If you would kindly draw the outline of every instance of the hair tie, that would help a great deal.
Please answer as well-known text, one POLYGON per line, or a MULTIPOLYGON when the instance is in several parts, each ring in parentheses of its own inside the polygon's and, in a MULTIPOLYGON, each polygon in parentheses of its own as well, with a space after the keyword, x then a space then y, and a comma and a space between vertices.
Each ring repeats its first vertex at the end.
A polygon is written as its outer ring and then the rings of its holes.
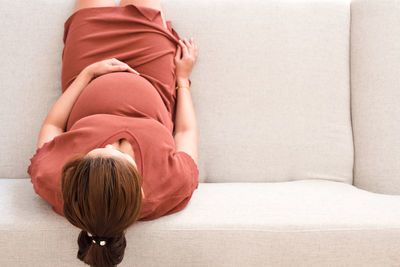
POLYGON ((96 236, 93 235, 88 232, 86 232, 89 237, 91 237, 93 243, 95 243, 101 246, 107 245, 106 244, 108 240, 108 238, 103 238, 96 236))

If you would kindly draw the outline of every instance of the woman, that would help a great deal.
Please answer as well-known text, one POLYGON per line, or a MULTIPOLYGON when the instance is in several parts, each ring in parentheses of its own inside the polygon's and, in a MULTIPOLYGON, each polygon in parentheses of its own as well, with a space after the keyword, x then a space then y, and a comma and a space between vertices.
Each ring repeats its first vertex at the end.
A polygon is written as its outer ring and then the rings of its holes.
POLYGON ((141 0, 139 5, 133 0, 121 0, 120 6, 115 6, 114 0, 77 0, 74 13, 65 21, 63 41, 61 84, 63 94, 49 111, 40 131, 36 152, 28 169, 35 192, 52 205, 53 210, 82 230, 78 237, 79 250, 77 257, 88 264, 98 266, 114 266, 122 261, 126 245, 125 233, 128 227, 138 220, 150 220, 182 210, 188 203, 194 191, 198 186, 198 144, 197 124, 191 97, 189 76, 196 59, 198 50, 192 39, 182 41, 169 22, 165 20, 158 0, 141 0))

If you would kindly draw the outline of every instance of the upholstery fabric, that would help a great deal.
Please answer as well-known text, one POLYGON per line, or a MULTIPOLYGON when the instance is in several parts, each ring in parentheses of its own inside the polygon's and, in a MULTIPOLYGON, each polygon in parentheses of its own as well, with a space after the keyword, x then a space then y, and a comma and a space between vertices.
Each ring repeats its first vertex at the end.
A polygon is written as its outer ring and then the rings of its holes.
MULTIPOLYGON (((299 181, 271 183, 200 183, 188 205, 180 212, 162 217, 154 221, 138 222, 127 230, 127 246, 124 259, 119 266, 227 266, 297 266, 301 267, 354 266, 372 267, 383 266, 394 267, 400 264, 400 197, 373 193, 359 189, 345 183, 322 180, 303 180, 299 181)), ((49 205, 33 193, 28 179, 0 179, 0 206, 5 207, 0 218, 0 266, 81 266, 79 260, 75 258, 78 248, 76 240, 80 230, 54 212, 49 205)))
POLYGON ((352 92, 351 99, 353 128, 354 132, 355 159, 354 166, 354 185, 365 190, 388 194, 400 194, 400 1, 396 0, 372 1, 356 0, 351 3, 352 16, 351 39, 351 80, 352 92))
POLYGON ((173 22, 182 37, 194 35, 199 47, 199 57, 192 73, 192 98, 195 106, 199 130, 199 180, 205 182, 273 182, 303 179, 324 179, 352 184, 353 160, 353 146, 350 115, 349 51, 350 1, 245 1, 194 1, 182 2, 166 1, 166 13, 174 18, 173 22), (172 8, 178 4, 180 9, 172 8), (181 9, 186 12, 176 12, 181 9))
MULTIPOLYGON (((350 114, 349 61, 349 41, 350 5, 347 0, 329 1, 250 1, 245 4, 240 1, 172 1, 162 1, 165 15, 182 38, 193 36, 199 48, 199 56, 191 75, 192 85, 192 99, 195 107, 199 131, 199 182, 272 182, 302 179, 322 179, 352 183, 353 159, 353 147, 350 114), (230 21, 227 31, 225 21, 230 21)), ((42 0, 23 4, 10 2, 5 11, 6 17, 20 23, 10 25, 6 22, 3 53, 6 61, 13 65, 24 65, 15 72, 22 74, 1 74, 8 101, 2 106, 4 121, 0 142, 5 151, 1 154, 0 177, 26 178, 25 170, 34 151, 40 128, 47 113, 60 95, 61 63, 63 24, 73 10, 73 2, 61 1, 56 3, 42 0), (16 43, 25 44, 27 48, 13 52, 16 43), (14 110, 18 119, 12 116, 8 110, 14 110), (18 142, 18 153, 13 153, 14 148, 18 142), (47 10, 45 17, 39 10, 47 10)))
MULTIPOLYGON (((191 92, 199 128, 199 185, 188 204, 182 211, 151 221, 138 222, 128 229, 125 256, 120 266, 222 266, 327 267, 336 266, 391 267, 400 266, 400 235, 399 122, 399 41, 400 21, 399 0, 278 0, 264 1, 160 0, 167 20, 171 20, 180 37, 193 37, 199 48, 199 56, 190 78, 192 82, 191 92)), ((0 10, 1 43, 0 102, 0 266, 87 266, 76 258, 78 229, 53 211, 50 206, 35 193, 25 172, 35 148, 39 131, 48 111, 60 96, 61 61, 63 24, 73 11, 74 1, 39 0, 35 1, 7 1, 0 10)))

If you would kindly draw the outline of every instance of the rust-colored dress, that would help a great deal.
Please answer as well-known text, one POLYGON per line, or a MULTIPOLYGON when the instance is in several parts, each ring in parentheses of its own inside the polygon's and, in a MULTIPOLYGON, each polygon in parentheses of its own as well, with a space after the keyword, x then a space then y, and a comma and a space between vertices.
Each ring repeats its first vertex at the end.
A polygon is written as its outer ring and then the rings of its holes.
POLYGON ((65 43, 62 55, 63 61, 61 79, 63 93, 76 77, 87 65, 105 59, 114 57, 128 64, 140 73, 140 75, 129 72, 112 72, 96 77, 84 88, 73 107, 67 122, 65 132, 37 149, 27 170, 36 193, 49 203, 58 214, 63 215, 63 204, 61 190, 61 169, 70 157, 78 153, 87 153, 92 150, 112 143, 122 138, 126 138, 132 146, 139 172, 143 178, 142 186, 145 196, 138 220, 150 220, 182 210, 188 203, 194 191, 198 186, 198 168, 191 156, 182 151, 176 152, 172 134, 174 129, 176 94, 176 83, 174 57, 180 37, 171 26, 171 21, 167 21, 168 30, 164 26, 160 11, 155 9, 131 4, 126 6, 84 8, 75 12, 65 21, 63 39, 65 43))

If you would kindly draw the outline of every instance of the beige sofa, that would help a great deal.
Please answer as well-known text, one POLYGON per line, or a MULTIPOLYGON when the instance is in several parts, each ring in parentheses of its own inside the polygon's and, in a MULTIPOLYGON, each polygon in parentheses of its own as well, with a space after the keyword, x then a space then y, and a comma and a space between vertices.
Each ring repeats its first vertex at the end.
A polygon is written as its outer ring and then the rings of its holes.
MULTIPOLYGON (((181 37, 193 36, 199 47, 199 56, 191 76, 193 98, 199 126, 199 186, 188 205, 181 212, 150 221, 136 223, 128 230, 125 256, 121 266, 321 266, 400 266, 400 0, 303 0, 299 1, 279 0, 256 1, 170 0, 162 2, 165 14, 181 37)), ((1 45, 0 100, 1 135, 0 176, 0 266, 85 266, 76 258, 78 229, 52 210, 50 205, 35 194, 26 169, 34 152, 40 127, 48 111, 61 94, 60 82, 63 23, 73 12, 74 0, 5 1, 0 10, 1 45)))

